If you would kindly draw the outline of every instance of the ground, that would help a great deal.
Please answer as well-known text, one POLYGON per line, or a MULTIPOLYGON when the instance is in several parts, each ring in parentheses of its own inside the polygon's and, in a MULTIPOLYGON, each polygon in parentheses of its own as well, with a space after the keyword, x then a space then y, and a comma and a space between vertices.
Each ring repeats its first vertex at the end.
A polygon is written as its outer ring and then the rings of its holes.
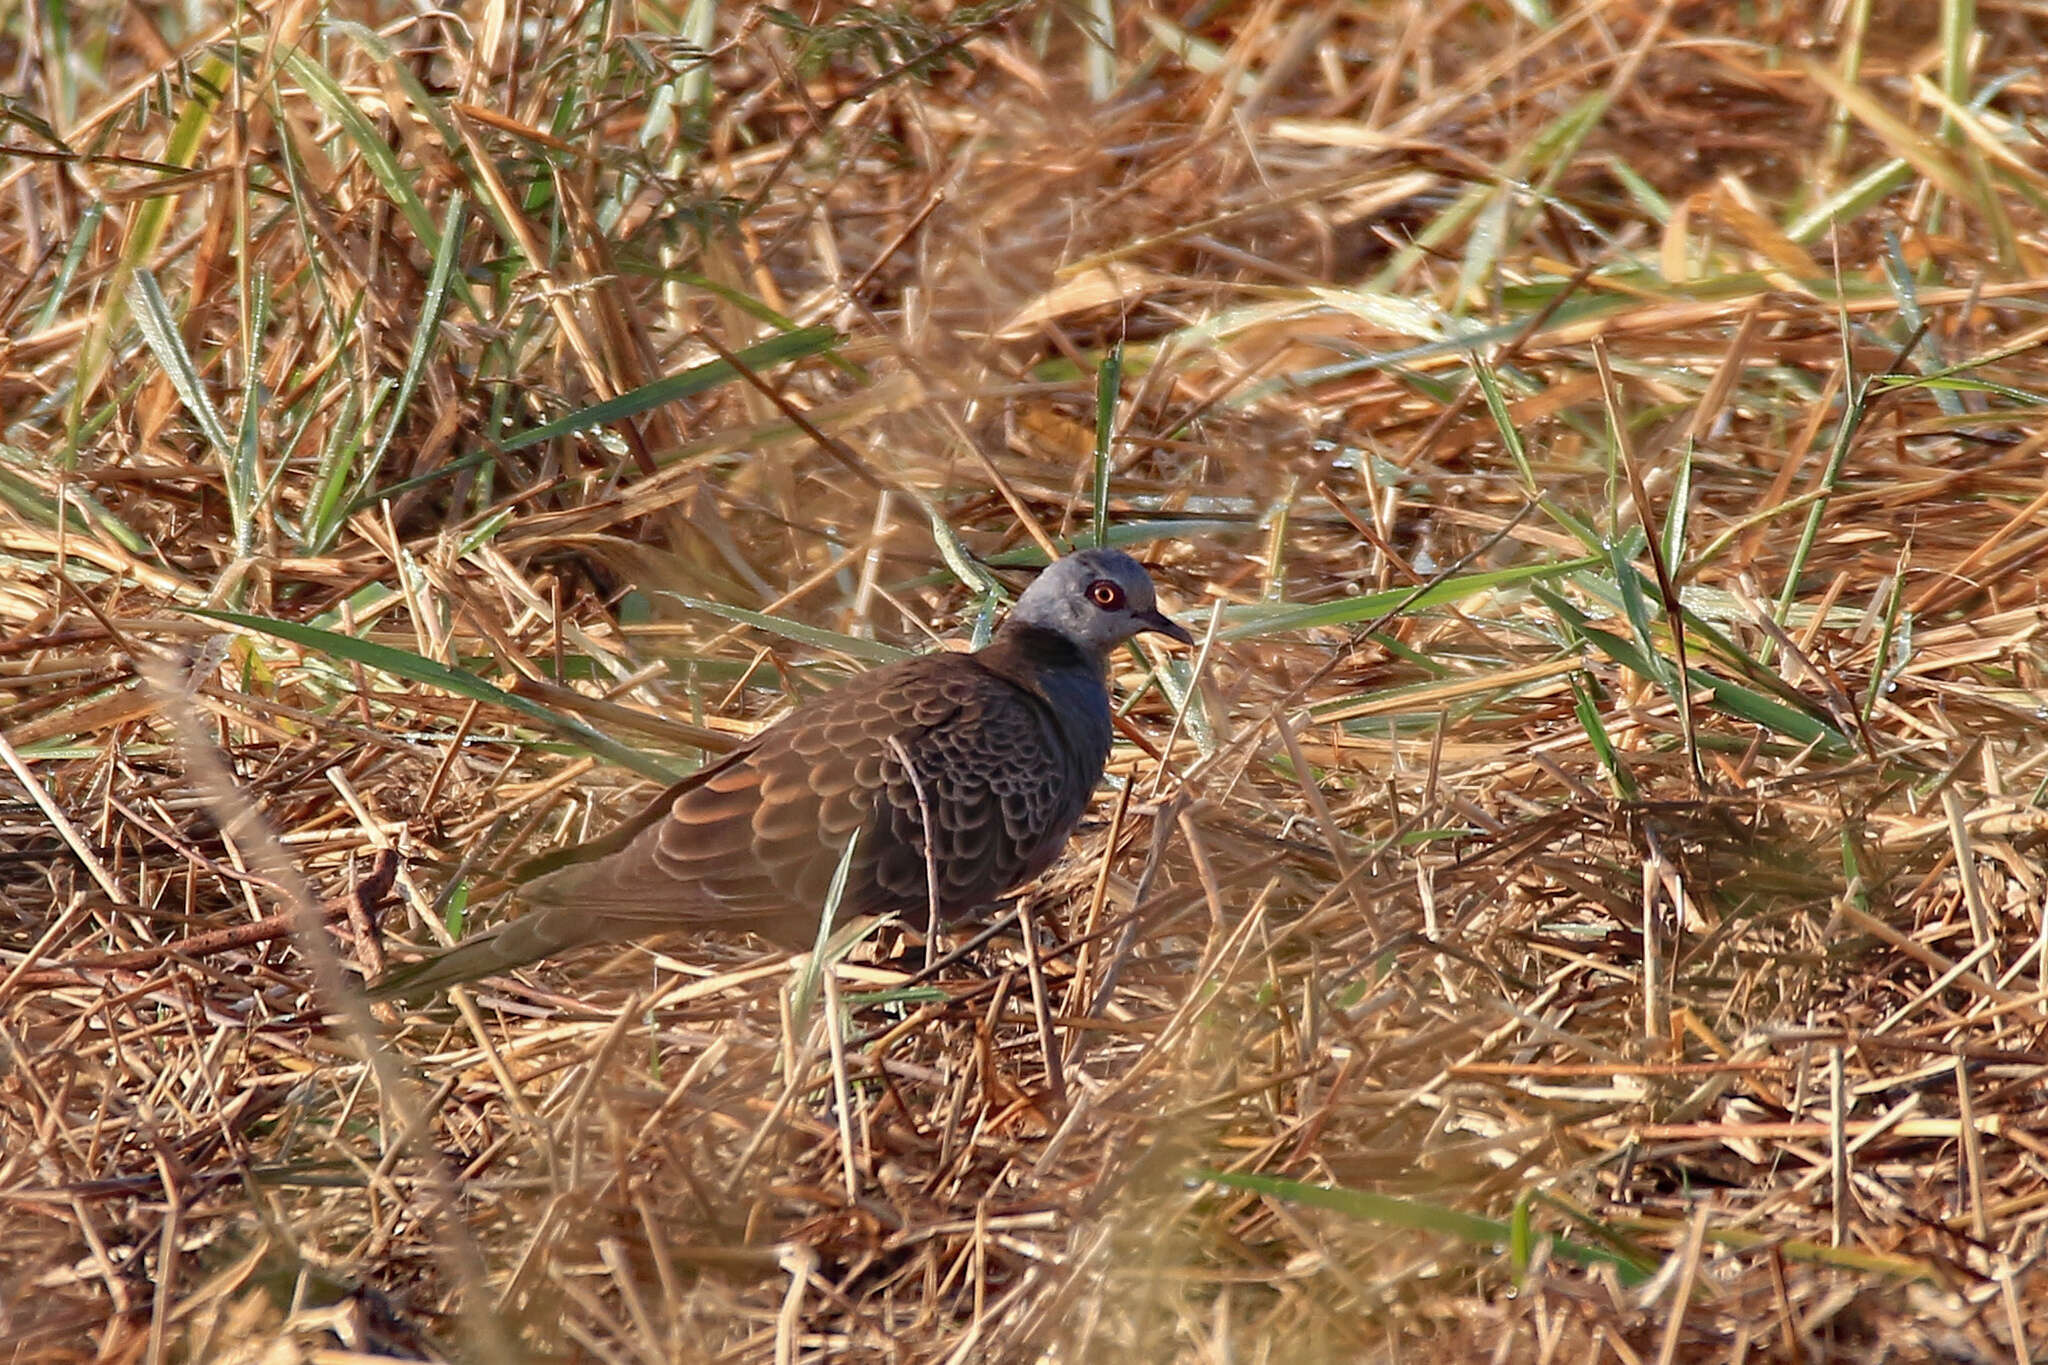
POLYGON ((2048 1349, 2048 909, 2043 597, 2048 306, 2047 16, 2018 1, 1759 3, 729 6, 85 4, 0 15, 0 760, 0 1343, 10 1361, 1721 1361, 2023 1361, 2048 1349), (916 927, 882 926, 828 961, 773 951, 739 927, 561 958, 401 1012, 363 1003, 362 974, 502 915, 503 873, 523 857, 600 833, 651 791, 852 670, 981 631, 1047 555, 1103 538, 1145 559, 1199 645, 1120 654, 1112 771, 1065 860, 932 967, 916 927))

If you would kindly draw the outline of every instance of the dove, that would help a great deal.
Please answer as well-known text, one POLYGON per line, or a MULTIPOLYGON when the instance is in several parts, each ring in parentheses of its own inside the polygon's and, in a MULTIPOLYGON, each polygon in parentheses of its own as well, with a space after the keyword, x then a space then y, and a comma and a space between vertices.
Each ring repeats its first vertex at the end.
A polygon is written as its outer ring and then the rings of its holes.
POLYGON ((836 871, 849 862, 838 917, 899 914, 921 925, 934 902, 943 921, 959 921, 1045 871, 1061 853, 1102 775, 1113 735, 1107 656, 1138 633, 1154 632, 1191 645, 1190 633, 1158 610, 1153 582, 1138 561, 1115 549, 1090 547, 1056 560, 1028 586, 984 649, 937 652, 870 671, 788 713, 733 751, 676 783, 608 836, 530 862, 512 896, 524 912, 422 961, 388 971, 370 990, 376 999, 414 998, 595 943, 624 942, 674 930, 747 931, 788 947, 814 943, 836 871))

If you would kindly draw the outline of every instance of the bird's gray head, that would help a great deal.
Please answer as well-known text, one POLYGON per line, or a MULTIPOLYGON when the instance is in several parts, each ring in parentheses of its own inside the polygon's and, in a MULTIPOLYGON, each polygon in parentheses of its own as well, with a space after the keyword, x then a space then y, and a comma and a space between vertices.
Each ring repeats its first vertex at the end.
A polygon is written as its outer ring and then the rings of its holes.
POLYGON ((1021 594, 1009 620, 1054 631, 1084 649, 1101 656, 1140 632, 1156 632, 1191 645, 1190 633, 1157 610, 1154 585, 1142 565, 1120 550, 1090 547, 1055 561, 1021 594))

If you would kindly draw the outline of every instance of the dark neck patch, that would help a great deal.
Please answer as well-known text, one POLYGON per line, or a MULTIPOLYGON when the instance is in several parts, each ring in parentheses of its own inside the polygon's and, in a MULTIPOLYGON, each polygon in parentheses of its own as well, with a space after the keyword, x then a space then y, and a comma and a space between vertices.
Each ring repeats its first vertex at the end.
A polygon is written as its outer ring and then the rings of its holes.
POLYGON ((1005 623, 996 633, 988 647, 972 656, 993 672, 1051 702, 1047 681, 1054 676, 1084 675, 1101 683, 1105 673, 1105 661, 1060 633, 1043 627, 1013 620, 1005 623))

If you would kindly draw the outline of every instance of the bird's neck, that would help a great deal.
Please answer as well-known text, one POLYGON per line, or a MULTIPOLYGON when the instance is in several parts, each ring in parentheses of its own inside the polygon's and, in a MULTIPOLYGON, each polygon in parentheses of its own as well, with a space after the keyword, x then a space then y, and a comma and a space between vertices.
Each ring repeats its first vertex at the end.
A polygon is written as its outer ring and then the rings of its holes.
POLYGON ((1058 678, 1070 689, 1072 680, 1085 678, 1103 693, 1106 705, 1106 661, 1098 654, 1079 645, 1060 632, 1012 619, 999 627, 990 644, 973 656, 988 669, 1055 704, 1065 698, 1054 695, 1048 684, 1058 678))
POLYGON ((1031 694, 1045 706, 1054 722, 1053 730, 1070 755, 1080 790, 1092 789, 1099 778, 1110 747, 1112 726, 1106 659, 1056 631, 1012 620, 999 629, 988 647, 973 656, 988 669, 1031 694))

